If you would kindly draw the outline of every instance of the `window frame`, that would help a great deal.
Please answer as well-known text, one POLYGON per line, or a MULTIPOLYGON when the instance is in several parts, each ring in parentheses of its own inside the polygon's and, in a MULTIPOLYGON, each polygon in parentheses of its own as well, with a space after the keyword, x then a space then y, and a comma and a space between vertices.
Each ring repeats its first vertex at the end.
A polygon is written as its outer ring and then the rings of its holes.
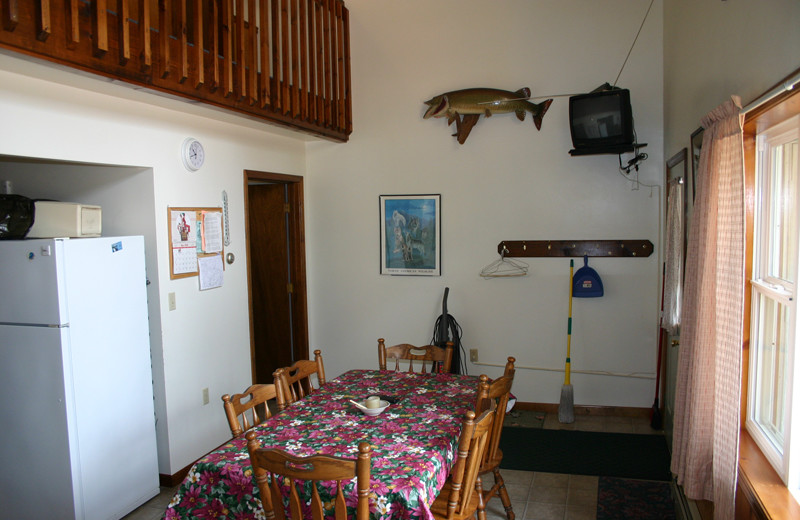
MULTIPOLYGON (((760 179, 755 171, 765 167, 770 168, 772 160, 771 149, 778 143, 782 144, 800 137, 800 115, 795 115, 776 122, 758 125, 754 133, 751 127, 751 149, 755 156, 748 162, 751 167, 748 190, 752 196, 751 212, 749 225, 752 231, 748 233, 749 257, 751 261, 748 296, 749 308, 746 312, 748 339, 756 339, 759 333, 758 329, 759 297, 765 297, 787 308, 788 348, 786 358, 786 382, 784 408, 783 440, 779 450, 772 439, 754 417, 756 410, 751 404, 756 403, 755 387, 758 381, 753 372, 758 368, 759 351, 755 343, 748 345, 749 355, 744 366, 747 370, 743 387, 747 397, 743 405, 744 426, 766 458, 795 497, 800 497, 800 396, 796 396, 800 379, 800 365, 797 361, 798 349, 798 316, 796 298, 799 262, 795 260, 791 281, 784 280, 769 273, 770 245, 769 239, 756 244, 757 237, 769 235, 771 222, 767 197, 771 195, 771 175, 760 179)), ((800 205, 800 182, 794 186, 793 197, 795 212, 800 205)), ((800 225, 793 230, 795 243, 800 245, 800 225)))

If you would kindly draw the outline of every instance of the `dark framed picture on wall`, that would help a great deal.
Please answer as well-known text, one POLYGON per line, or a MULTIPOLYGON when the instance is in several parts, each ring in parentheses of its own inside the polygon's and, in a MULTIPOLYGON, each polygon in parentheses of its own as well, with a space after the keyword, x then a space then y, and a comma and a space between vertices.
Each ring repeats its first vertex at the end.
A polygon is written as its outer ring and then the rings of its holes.
POLYGON ((441 194, 431 195, 379 195, 380 231, 380 273, 388 275, 437 276, 441 275, 441 194))

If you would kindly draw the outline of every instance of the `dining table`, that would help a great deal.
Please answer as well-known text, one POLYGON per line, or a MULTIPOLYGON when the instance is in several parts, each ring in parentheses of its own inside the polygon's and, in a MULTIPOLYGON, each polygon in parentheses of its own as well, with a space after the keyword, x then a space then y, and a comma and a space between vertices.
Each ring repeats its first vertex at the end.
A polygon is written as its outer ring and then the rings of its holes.
MULTIPOLYGON (((430 508, 456 460, 458 441, 465 413, 474 409, 479 380, 476 376, 442 373, 429 373, 371 370, 351 370, 331 380, 313 392, 254 428, 262 448, 278 448, 297 456, 324 454, 337 457, 357 458, 359 441, 368 441, 372 448, 369 500, 371 519, 433 519, 430 508), (380 415, 365 415, 350 400, 361 401, 375 394, 390 403, 380 415)), ((265 519, 251 465, 245 439, 241 434, 198 460, 177 489, 162 518, 167 520, 192 518, 265 519)), ((354 515, 357 496, 354 479, 343 487, 349 509, 352 505, 354 515)), ((325 504, 325 516, 333 518, 333 498, 325 495, 330 486, 321 486, 320 494, 325 504)))

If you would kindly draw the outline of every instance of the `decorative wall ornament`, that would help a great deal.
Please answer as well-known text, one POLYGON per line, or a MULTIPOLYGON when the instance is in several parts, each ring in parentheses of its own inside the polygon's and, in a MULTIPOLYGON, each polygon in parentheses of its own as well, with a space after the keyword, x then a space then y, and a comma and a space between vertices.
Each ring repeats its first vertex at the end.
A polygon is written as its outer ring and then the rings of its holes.
POLYGON ((540 131, 543 117, 553 100, 548 99, 538 104, 530 102, 530 89, 526 87, 514 92, 488 88, 473 88, 447 92, 436 96, 424 103, 429 106, 423 117, 425 119, 446 117, 449 125, 456 121, 456 131, 455 135, 460 145, 465 142, 472 128, 477 122, 481 114, 489 117, 495 113, 515 113, 518 119, 523 121, 527 111, 532 113, 534 125, 540 131))

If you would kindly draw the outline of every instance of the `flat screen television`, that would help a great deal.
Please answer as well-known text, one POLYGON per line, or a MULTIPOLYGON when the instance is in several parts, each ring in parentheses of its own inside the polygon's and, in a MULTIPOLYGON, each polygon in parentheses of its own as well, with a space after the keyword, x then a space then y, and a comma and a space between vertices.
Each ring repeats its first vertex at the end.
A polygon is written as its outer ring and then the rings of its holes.
POLYGON ((575 149, 569 152, 573 155, 581 155, 611 153, 621 153, 633 150, 635 142, 632 113, 629 90, 617 88, 597 91, 569 97, 569 118, 572 141, 575 149))

